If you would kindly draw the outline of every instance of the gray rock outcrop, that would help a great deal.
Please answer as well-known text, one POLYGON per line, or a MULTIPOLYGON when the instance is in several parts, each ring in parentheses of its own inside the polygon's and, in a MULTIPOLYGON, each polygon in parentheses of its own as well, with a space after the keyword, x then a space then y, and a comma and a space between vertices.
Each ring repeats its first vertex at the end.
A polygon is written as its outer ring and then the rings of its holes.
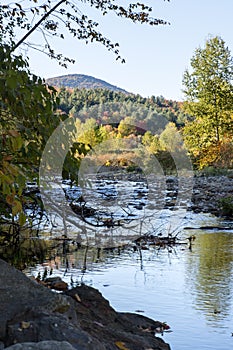
POLYGON ((30 279, 22 273, 0 259, 0 342, 1 346, 9 347, 9 350, 27 350, 31 349, 46 350, 54 350, 57 343, 56 350, 118 350, 122 348, 133 350, 144 350, 148 349, 159 350, 168 350, 171 348, 161 338, 155 337, 156 330, 165 324, 140 315, 116 312, 96 289, 83 285, 75 288, 64 293, 58 294, 30 279))
POLYGON ((42 342, 35 343, 31 342, 19 344, 16 344, 6 348, 3 350, 74 350, 76 349, 67 342, 63 341, 64 342, 52 341, 40 341, 42 342))

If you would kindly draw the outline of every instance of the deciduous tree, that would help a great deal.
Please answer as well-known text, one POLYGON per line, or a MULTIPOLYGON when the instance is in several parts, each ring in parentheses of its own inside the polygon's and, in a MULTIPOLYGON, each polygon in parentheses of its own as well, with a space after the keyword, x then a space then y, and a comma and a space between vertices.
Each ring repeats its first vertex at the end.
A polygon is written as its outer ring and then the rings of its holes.
POLYGON ((186 124, 184 129, 185 141, 200 167, 213 164, 218 160, 220 155, 218 151, 220 145, 226 137, 232 136, 233 132, 233 87, 232 83, 233 79, 233 61, 230 51, 221 37, 214 37, 207 40, 204 48, 197 48, 191 60, 191 72, 186 70, 183 77, 184 93, 187 100, 184 106, 186 112, 192 117, 192 121, 186 124))

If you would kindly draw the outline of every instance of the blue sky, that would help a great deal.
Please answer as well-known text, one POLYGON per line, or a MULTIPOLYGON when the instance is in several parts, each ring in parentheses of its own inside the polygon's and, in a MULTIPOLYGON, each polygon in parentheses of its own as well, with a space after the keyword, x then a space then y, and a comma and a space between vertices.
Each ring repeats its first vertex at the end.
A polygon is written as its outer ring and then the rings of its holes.
POLYGON ((131 92, 138 93, 145 97, 153 95, 162 95, 167 98, 179 100, 183 100, 182 90, 182 76, 184 71, 188 66, 195 49, 204 44, 209 35, 220 35, 233 54, 233 23, 232 19, 233 11, 233 0, 173 0, 169 2, 161 0, 148 0, 143 2, 153 6, 153 17, 160 18, 170 21, 171 25, 150 27, 146 25, 135 24, 127 20, 120 19, 112 14, 104 17, 99 15, 98 12, 82 4, 82 11, 89 15, 93 19, 101 21, 99 29, 114 42, 119 42, 121 55, 126 59, 126 63, 122 64, 115 60, 115 56, 99 44, 85 44, 74 39, 67 35, 65 40, 53 41, 57 51, 76 59, 76 63, 65 69, 41 54, 30 51, 26 54, 30 57, 30 69, 36 74, 45 78, 74 73, 87 74, 107 81, 131 92))

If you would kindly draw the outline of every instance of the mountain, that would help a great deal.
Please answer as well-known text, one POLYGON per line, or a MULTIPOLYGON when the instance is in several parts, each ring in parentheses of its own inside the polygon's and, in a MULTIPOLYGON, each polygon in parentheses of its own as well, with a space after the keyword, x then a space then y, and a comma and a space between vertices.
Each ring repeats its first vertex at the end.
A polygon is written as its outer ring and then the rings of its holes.
POLYGON ((93 89, 100 88, 128 94, 128 92, 103 80, 95 78, 94 77, 82 74, 68 74, 70 75, 66 75, 50 78, 45 81, 50 85, 58 87, 72 88, 87 89, 93 89))

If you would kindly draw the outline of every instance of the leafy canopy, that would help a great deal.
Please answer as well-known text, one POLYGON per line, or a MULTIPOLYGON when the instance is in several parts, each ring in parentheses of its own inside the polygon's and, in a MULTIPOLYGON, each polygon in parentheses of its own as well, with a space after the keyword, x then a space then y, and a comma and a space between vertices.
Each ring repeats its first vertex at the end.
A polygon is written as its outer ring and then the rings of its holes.
POLYGON ((186 124, 184 131, 187 145, 200 167, 217 163, 221 157, 222 144, 229 141, 232 142, 233 126, 233 65, 233 61, 230 51, 223 40, 217 36, 207 40, 204 48, 197 48, 191 60, 191 72, 186 70, 183 77, 184 93, 187 100, 184 106, 186 112, 192 117, 192 121, 186 124))
POLYGON ((38 168, 41 154, 44 146, 50 135, 52 129, 58 124, 58 120, 54 115, 53 111, 55 108, 55 91, 52 87, 48 88, 42 80, 29 72, 28 63, 24 60, 22 56, 13 56, 10 51, 10 47, 3 44, 0 47, 0 191, 0 210, 6 214, 12 213, 14 215, 21 211, 23 203, 23 193, 26 179, 29 180, 36 176, 36 169, 38 168))

